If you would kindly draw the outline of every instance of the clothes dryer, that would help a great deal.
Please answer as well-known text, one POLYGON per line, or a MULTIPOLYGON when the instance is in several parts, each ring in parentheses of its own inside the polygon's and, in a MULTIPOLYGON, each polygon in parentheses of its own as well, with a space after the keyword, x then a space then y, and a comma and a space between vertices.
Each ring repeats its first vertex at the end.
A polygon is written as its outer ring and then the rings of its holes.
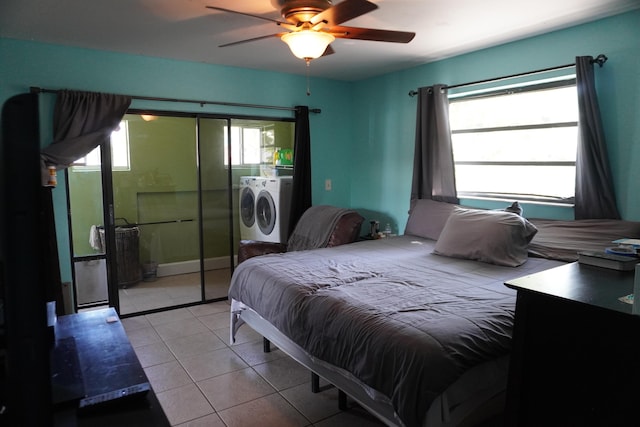
POLYGON ((240 176, 239 197, 239 220, 240 238, 246 240, 256 240, 258 236, 255 211, 256 205, 256 179, 259 177, 253 176, 240 176))
POLYGON ((271 242, 286 243, 288 239, 288 234, 292 192, 293 177, 289 176, 284 177, 264 178, 256 178, 256 206, 255 217, 257 240, 271 242))

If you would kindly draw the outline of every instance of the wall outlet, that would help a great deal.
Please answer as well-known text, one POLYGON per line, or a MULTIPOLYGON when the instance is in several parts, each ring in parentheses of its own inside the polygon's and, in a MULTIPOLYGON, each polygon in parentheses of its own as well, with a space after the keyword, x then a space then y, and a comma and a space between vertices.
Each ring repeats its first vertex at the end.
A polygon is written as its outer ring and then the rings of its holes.
POLYGON ((326 179, 325 182, 325 190, 327 191, 331 191, 332 189, 332 183, 331 179, 326 179))

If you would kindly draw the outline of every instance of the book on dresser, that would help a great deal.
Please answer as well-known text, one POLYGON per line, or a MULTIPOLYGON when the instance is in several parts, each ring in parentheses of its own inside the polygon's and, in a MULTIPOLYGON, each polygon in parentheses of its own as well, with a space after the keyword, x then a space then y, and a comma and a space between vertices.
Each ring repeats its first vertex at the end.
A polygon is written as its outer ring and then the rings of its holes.
POLYGON ((578 253, 578 262, 581 264, 585 264, 600 267, 621 271, 627 271, 634 270, 636 265, 640 260, 636 257, 611 254, 600 251, 582 251, 578 253))

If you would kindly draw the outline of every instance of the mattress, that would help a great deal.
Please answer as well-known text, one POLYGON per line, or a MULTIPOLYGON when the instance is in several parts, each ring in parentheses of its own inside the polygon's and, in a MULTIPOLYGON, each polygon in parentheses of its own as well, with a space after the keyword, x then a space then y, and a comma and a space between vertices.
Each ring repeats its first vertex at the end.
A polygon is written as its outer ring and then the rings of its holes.
POLYGON ((252 309, 312 357, 345 371, 390 401, 402 425, 423 425, 425 415, 434 401, 452 384, 473 368, 492 360, 497 360, 509 355, 516 293, 503 285, 505 281, 557 266, 562 262, 533 257, 520 267, 505 267, 468 260, 440 256, 432 253, 436 241, 406 235, 334 247, 251 258, 238 266, 232 278, 228 297, 252 309))

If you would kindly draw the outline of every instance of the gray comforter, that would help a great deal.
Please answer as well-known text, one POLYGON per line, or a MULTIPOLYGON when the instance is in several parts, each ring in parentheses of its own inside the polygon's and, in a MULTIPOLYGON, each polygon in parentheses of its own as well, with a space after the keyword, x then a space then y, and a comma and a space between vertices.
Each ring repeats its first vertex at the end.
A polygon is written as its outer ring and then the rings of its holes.
POLYGON ((408 426, 420 425, 432 401, 467 370, 481 363, 509 353, 516 294, 503 285, 504 281, 559 265, 557 261, 532 258, 518 268, 503 267, 472 261, 443 257, 431 253, 436 242, 408 235, 330 248, 271 255, 249 259, 238 266, 233 276, 229 296, 246 304, 313 356, 346 370, 371 387, 389 397, 400 419, 408 426))

